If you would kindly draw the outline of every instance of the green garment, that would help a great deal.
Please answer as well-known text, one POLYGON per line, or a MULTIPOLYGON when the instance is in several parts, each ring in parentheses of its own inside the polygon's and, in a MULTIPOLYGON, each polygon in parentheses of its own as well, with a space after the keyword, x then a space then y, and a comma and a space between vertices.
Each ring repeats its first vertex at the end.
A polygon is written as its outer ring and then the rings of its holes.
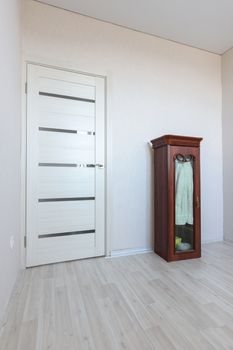
POLYGON ((181 162, 176 159, 175 166, 176 172, 175 179, 176 185, 175 189, 176 213, 175 217, 176 221, 176 225, 183 225, 187 224, 193 225, 193 167, 191 161, 185 162, 181 162))

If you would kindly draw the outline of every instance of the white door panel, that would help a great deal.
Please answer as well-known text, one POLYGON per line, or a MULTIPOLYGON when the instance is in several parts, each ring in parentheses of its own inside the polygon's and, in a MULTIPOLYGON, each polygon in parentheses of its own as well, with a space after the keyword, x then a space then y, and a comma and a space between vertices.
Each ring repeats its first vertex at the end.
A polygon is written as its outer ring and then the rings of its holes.
POLYGON ((39 86, 40 92, 54 95, 54 94, 62 96, 67 96, 70 98, 78 98, 88 100, 95 100, 95 86, 93 86, 82 84, 78 84, 75 82, 67 82, 69 81, 48 78, 42 77, 44 78, 39 80, 39 86))
POLYGON ((46 261, 46 263, 51 263, 63 261, 73 260, 77 260, 77 250, 79 250, 79 259, 91 257, 96 246, 96 243, 94 234, 86 234, 84 235, 80 235, 78 239, 74 236, 57 237, 41 239, 40 240, 37 247, 39 256, 41 261, 46 261), (53 249, 51 251, 51 245, 53 245, 53 249), (71 245, 74 249, 69 249, 71 245))
POLYGON ((38 180, 39 187, 38 190, 38 194, 39 198, 43 198, 76 197, 80 196, 83 197, 90 197, 95 196, 95 169, 93 168, 51 167, 39 167, 38 180))
MULTIPOLYGON (((76 249, 83 248, 87 248, 88 253, 93 249, 95 245, 95 241, 94 234, 87 234, 83 235, 80 235, 78 245, 76 237, 71 235, 69 236, 54 237, 52 238, 41 239, 38 246, 40 254, 44 255, 50 264, 52 262, 50 258, 56 256, 58 251, 61 255, 69 257, 61 260, 73 260, 77 259, 73 250, 69 251, 70 244, 71 245, 75 246, 76 249), (51 253, 51 244, 54 248, 51 253), (69 254, 72 254, 70 259, 69 254)), ((80 253, 81 257, 87 257, 82 249, 82 252, 80 253)), ((58 262, 57 257, 54 257, 55 262, 58 262)))
POLYGON ((40 94, 38 99, 39 107, 39 111, 42 112, 55 112, 74 115, 78 115, 90 117, 94 117, 95 115, 95 103, 79 101, 72 100, 53 97, 41 96, 40 94))
POLYGON ((104 78, 88 76, 29 64, 28 69, 27 128, 27 258, 27 266, 32 266, 54 262, 105 255, 105 172, 104 167, 95 166, 98 164, 104 165, 105 154, 104 149, 105 132, 104 105, 104 78))
POLYGON ((43 111, 45 112, 40 112, 39 119, 39 123, 42 127, 53 128, 57 128, 65 130, 70 130, 85 131, 94 132, 95 128, 95 117, 91 116, 72 115, 72 114, 57 112, 49 112, 43 111))
POLYGON ((47 164, 66 164, 72 166, 76 164, 90 164, 94 163, 95 159, 95 156, 92 151, 84 150, 80 150, 78 154, 77 155, 77 150, 73 149, 62 149, 60 150, 56 148, 51 148, 49 149, 44 147, 40 149, 39 158, 39 163, 44 165, 43 166, 47 164))
POLYGON ((53 162, 60 163, 74 162, 77 163, 87 163, 94 162, 95 156, 95 135, 89 135, 66 133, 41 131, 39 134, 39 163, 53 162))
POLYGON ((42 147, 48 149, 56 149, 60 150, 65 149, 72 149, 76 151, 78 154, 78 151, 83 150, 88 150, 94 152, 95 139, 94 139, 93 135, 89 136, 90 135, 84 134, 69 133, 65 131, 64 132, 48 131, 45 130, 41 128, 39 135, 39 147, 42 148, 42 147))
POLYGON ((55 234, 67 232, 68 233, 78 231, 93 230, 95 223, 95 204, 93 199, 89 201, 82 201, 60 202, 43 202, 38 204, 38 214, 39 220, 38 235, 55 234))

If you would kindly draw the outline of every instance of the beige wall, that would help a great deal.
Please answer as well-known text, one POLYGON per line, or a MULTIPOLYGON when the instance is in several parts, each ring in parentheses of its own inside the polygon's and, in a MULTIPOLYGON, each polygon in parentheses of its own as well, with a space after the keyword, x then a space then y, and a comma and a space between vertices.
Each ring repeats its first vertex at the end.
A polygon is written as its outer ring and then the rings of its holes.
POLYGON ((224 238, 229 240, 233 240, 233 217, 232 213, 233 203, 233 158, 232 154, 233 150, 233 49, 225 53, 222 57, 222 75, 223 97, 223 109, 222 113, 223 127, 223 177, 224 207, 224 238))
POLYGON ((0 116, 1 120, 0 135, 0 221, 1 225, 0 236, 0 321, 8 300, 19 269, 19 256, 20 206, 19 202, 20 190, 20 98, 21 100, 20 87, 21 55, 20 52, 20 0, 0 1, 0 23, 1 28, 0 35, 0 45, 1 49, 0 60, 0 116), (11 236, 14 241, 14 246, 12 250, 10 247, 10 242, 11 236))
POLYGON ((203 241, 222 240, 222 132, 221 115, 221 60, 220 56, 109 24, 29 0, 24 0, 24 56, 34 61, 74 69, 80 71, 103 75, 107 77, 107 123, 108 145, 108 231, 111 237, 111 250, 150 248, 152 241, 152 157, 147 141, 166 133, 199 136, 204 138, 202 145, 202 225, 203 241))

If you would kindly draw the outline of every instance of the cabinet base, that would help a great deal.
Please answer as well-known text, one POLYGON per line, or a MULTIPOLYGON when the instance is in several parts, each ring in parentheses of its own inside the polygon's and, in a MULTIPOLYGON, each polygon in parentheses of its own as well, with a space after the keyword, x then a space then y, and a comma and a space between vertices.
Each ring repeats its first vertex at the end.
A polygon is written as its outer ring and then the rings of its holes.
POLYGON ((158 252, 155 250, 154 249, 155 254, 156 254, 168 262, 178 261, 190 259, 194 259, 201 258, 201 251, 184 252, 180 252, 173 255, 164 255, 159 252, 158 252))

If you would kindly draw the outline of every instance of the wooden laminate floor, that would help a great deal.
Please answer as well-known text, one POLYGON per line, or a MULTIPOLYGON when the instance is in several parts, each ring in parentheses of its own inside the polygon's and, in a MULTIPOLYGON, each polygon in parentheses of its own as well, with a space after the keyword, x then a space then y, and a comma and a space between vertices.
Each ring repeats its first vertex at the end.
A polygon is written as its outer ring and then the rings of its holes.
POLYGON ((203 258, 199 259, 172 263, 167 263, 153 253, 109 259, 99 258, 58 264, 28 269, 22 274, 8 308, 7 314, 0 332, 0 350, 80 350, 85 349, 108 350, 117 349, 150 350, 188 350, 233 349, 233 245, 228 243, 215 243, 203 246, 203 258))

